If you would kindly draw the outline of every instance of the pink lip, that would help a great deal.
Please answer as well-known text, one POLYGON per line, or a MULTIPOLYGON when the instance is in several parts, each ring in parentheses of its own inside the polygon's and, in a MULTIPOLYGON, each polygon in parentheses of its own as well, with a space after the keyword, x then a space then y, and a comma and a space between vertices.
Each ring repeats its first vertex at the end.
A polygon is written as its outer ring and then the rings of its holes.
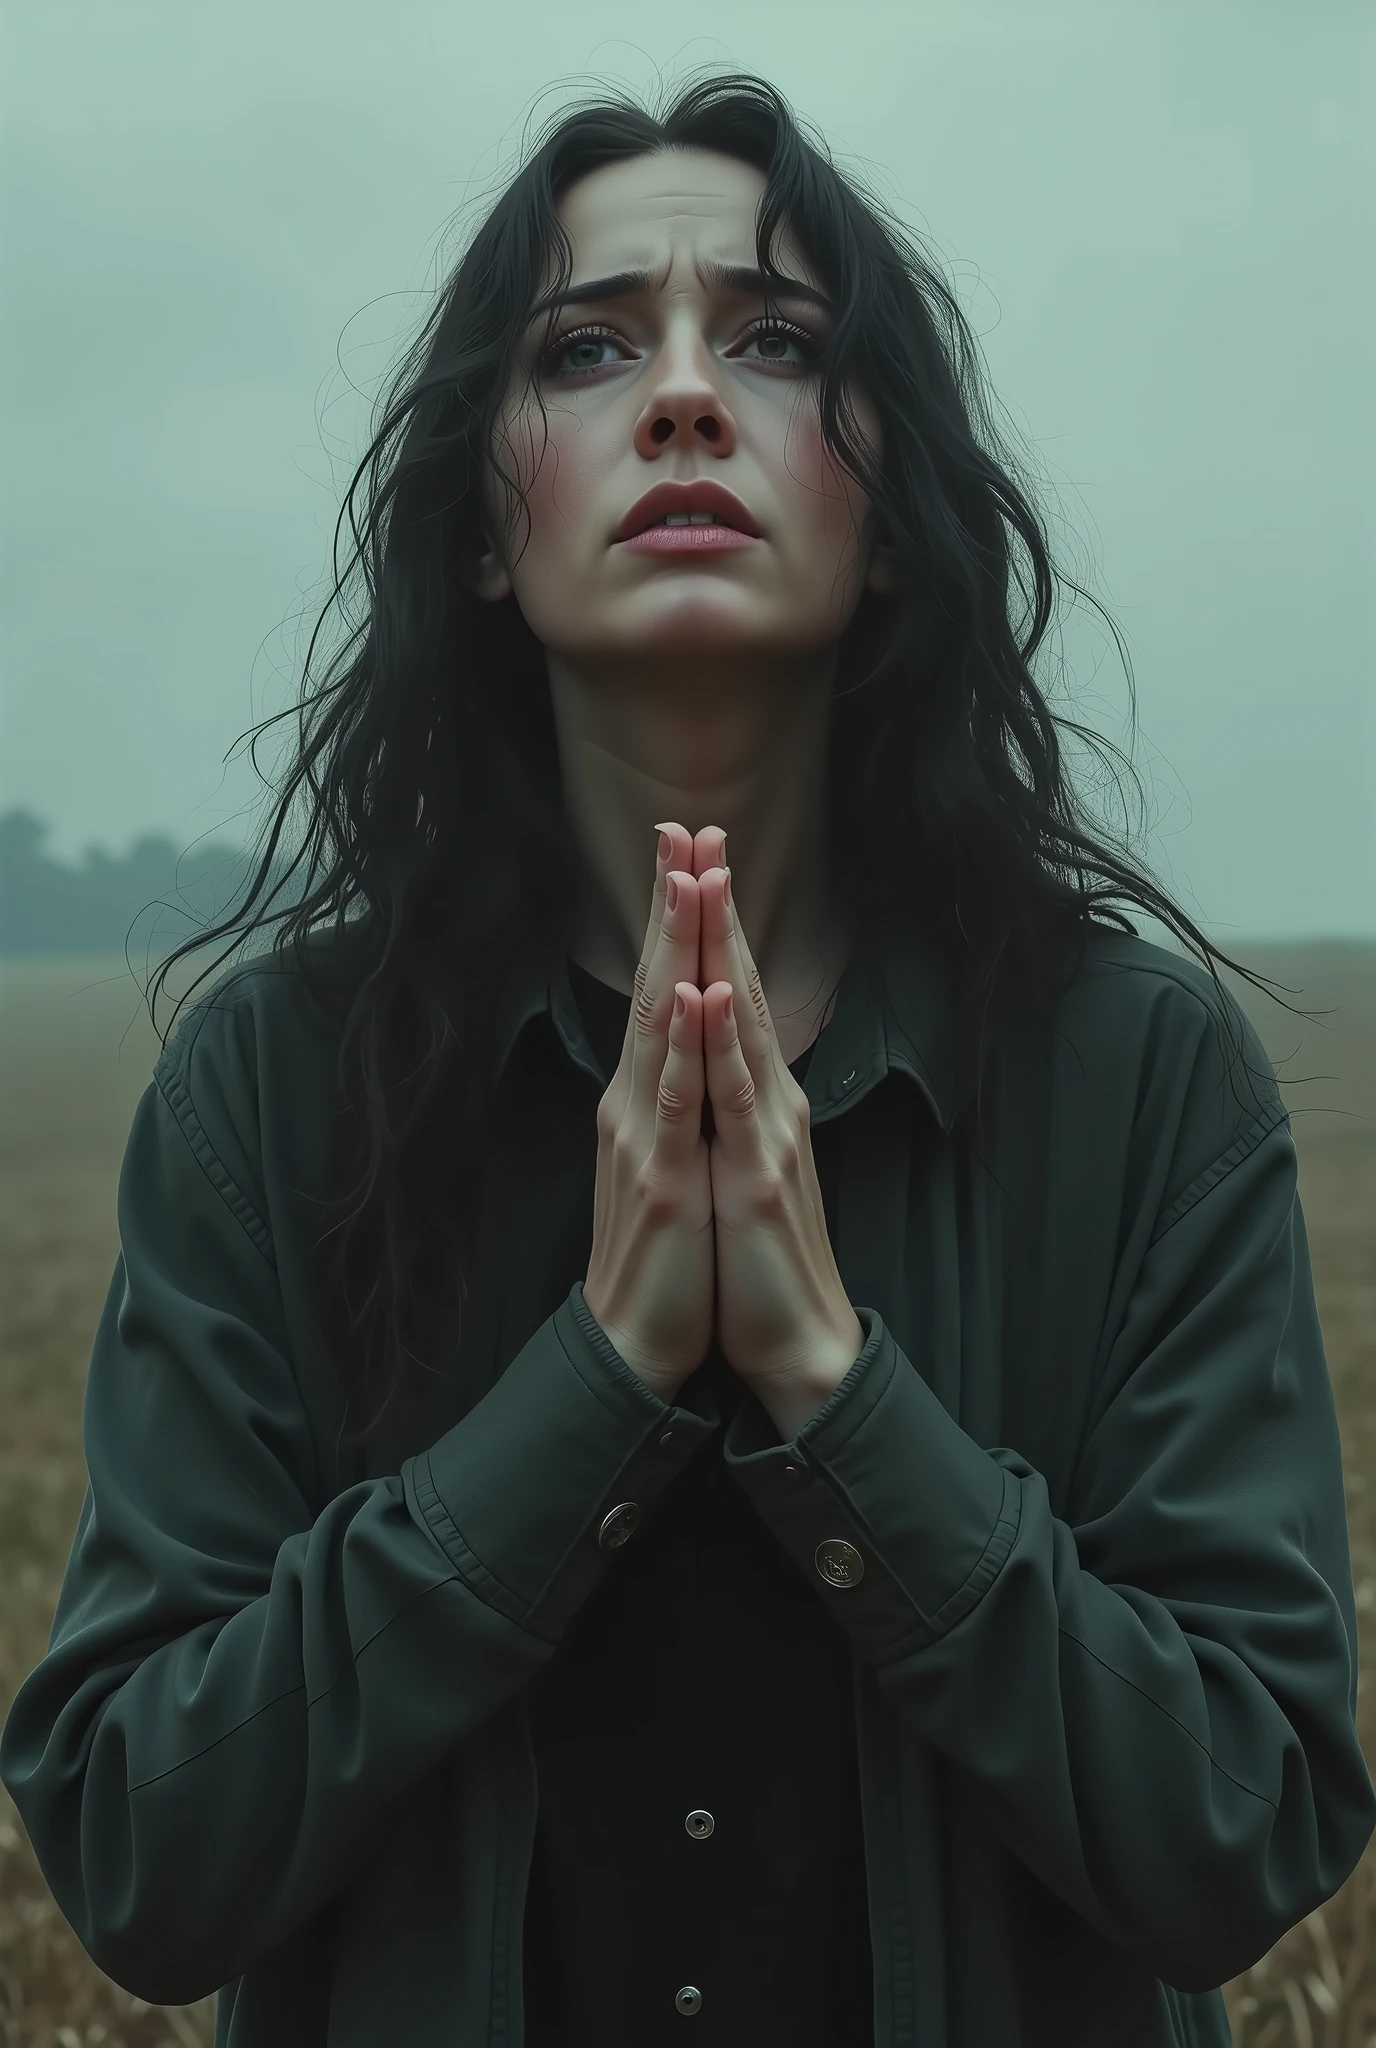
POLYGON ((716 553, 732 549, 753 547, 760 544, 755 537, 724 525, 653 525, 614 545, 635 551, 653 553, 716 553))

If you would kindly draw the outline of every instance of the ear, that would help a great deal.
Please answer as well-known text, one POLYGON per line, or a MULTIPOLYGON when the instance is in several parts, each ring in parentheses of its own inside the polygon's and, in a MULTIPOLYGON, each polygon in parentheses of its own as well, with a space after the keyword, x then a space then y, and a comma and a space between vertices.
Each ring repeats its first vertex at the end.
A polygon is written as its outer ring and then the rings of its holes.
POLYGON ((489 542, 488 548, 479 555, 473 577, 473 589, 479 597, 492 602, 498 602, 512 594, 513 586, 508 572, 497 553, 491 547, 489 542))
POLYGON ((872 546, 865 581, 865 588, 882 595, 891 595, 896 587, 896 551, 892 544, 877 542, 872 546))

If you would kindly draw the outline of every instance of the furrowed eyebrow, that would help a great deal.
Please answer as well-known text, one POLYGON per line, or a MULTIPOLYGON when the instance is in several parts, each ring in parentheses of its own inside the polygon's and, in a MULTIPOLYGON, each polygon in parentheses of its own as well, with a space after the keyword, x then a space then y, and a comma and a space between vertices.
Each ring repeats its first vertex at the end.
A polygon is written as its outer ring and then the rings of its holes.
MULTIPOLYGON (((751 266, 735 266, 709 261, 700 268, 699 277, 721 290, 742 295, 763 296, 769 283, 774 297, 807 301, 828 314, 834 310, 832 300, 817 288, 779 274, 768 280, 764 272, 751 266)), ((648 294, 663 282, 646 269, 630 269, 575 285, 543 297, 533 306, 530 321, 565 305, 607 302, 620 298, 648 294)))

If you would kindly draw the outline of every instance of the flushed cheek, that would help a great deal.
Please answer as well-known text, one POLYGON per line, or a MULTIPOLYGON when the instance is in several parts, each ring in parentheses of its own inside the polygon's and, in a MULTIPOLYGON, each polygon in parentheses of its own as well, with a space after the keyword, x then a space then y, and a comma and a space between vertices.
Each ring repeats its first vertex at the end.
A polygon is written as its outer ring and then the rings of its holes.
POLYGON ((811 544, 809 552, 822 554, 828 563, 840 561, 854 542, 869 503, 863 491, 826 446, 819 416, 815 410, 799 411, 788 436, 780 499, 811 544))
MULTIPOLYGON (((595 525, 589 516, 599 474, 605 475, 605 463, 599 464, 587 431, 551 407, 546 434, 537 413, 524 415, 512 425, 510 465, 522 484, 528 505, 529 535, 523 551, 523 574, 557 578, 561 573, 583 575, 595 525)), ((517 504, 514 511, 518 540, 525 527, 517 504)))
POLYGON ((532 517, 538 514, 549 542, 565 553, 586 552, 593 531, 591 515, 599 476, 606 476, 606 461, 599 461, 594 436, 575 422, 551 414, 548 445, 532 492, 532 517))

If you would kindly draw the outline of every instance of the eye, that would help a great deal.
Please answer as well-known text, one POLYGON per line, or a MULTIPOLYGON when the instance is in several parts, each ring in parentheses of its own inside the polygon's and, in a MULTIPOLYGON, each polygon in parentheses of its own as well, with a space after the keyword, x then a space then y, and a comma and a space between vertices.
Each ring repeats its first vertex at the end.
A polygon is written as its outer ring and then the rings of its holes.
MULTIPOLYGON (((624 345, 614 329, 600 325, 586 325, 569 330, 557 338, 538 358, 538 369, 543 376, 559 378, 582 377, 606 366, 606 360, 585 360, 564 368, 564 359, 583 351, 596 352, 602 344, 624 345)), ((791 363, 783 354, 762 354, 753 360, 786 369, 810 368, 820 357, 822 346, 813 334, 794 323, 781 320, 762 319, 753 323, 747 334, 746 346, 753 342, 791 345, 803 351, 804 361, 791 363)))
POLYGON ((749 340, 773 342, 777 339, 801 348, 804 352, 804 364, 789 364, 781 355, 763 355, 758 359, 787 368, 812 366, 821 355, 821 345, 815 336, 802 327, 787 321, 763 319, 751 325, 749 340))
POLYGON ((583 362, 570 371, 560 369, 562 358, 575 350, 595 350, 603 341, 614 343, 619 339, 613 330, 604 326, 584 326, 570 330, 558 338, 540 356, 538 366, 545 375, 585 375, 590 371, 604 366, 599 362, 583 362))

